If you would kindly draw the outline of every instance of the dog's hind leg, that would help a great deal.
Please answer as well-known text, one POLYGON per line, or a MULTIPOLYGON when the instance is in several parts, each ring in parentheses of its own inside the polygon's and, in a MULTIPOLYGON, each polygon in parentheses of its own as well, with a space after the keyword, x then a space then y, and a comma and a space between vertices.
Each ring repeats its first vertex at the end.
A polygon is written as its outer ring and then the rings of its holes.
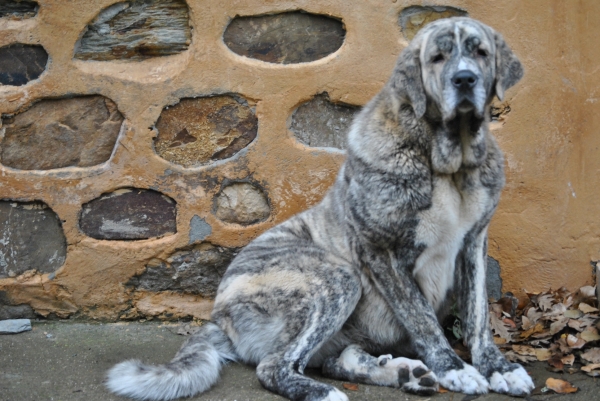
POLYGON ((321 277, 311 290, 310 297, 302 299, 300 307, 294 311, 294 316, 290 316, 287 325, 286 334, 290 336, 288 342, 280 349, 264 357, 257 366, 257 375, 262 385, 268 389, 292 400, 331 401, 348 401, 346 395, 335 387, 325 384, 304 376, 303 371, 312 356, 341 329, 344 323, 353 311, 360 296, 360 283, 358 278, 340 270, 334 269, 327 271, 327 275, 321 277))
POLYGON ((335 379, 361 383, 400 388, 404 391, 421 395, 430 395, 438 391, 438 385, 436 376, 421 361, 404 358, 393 358, 389 355, 383 355, 377 358, 367 353, 357 345, 349 345, 339 357, 331 357, 326 360, 322 369, 324 375, 335 379))

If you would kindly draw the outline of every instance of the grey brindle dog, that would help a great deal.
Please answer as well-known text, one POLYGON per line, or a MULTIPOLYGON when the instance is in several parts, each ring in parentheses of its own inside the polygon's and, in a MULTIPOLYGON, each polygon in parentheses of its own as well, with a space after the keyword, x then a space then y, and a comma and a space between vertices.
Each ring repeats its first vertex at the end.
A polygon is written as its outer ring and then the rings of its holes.
POLYGON ((523 67, 498 33, 482 23, 465 17, 438 20, 422 29, 400 56, 389 82, 359 113, 350 130, 347 157, 335 183, 321 203, 259 236, 234 259, 220 283, 211 322, 205 325, 185 343, 173 360, 164 366, 148 366, 132 360, 117 365, 108 374, 107 387, 115 393, 140 399, 167 400, 203 392, 216 382, 222 365, 227 359, 256 365, 259 382, 266 388, 292 400, 348 400, 347 396, 336 388, 304 376, 304 367, 320 367, 324 375, 335 379, 394 387, 420 394, 432 394, 441 385, 453 391, 476 395, 490 391, 523 396, 535 387, 523 367, 507 361, 494 344, 489 326, 485 280, 488 224, 496 208, 504 181, 502 154, 488 127, 492 97, 503 98, 504 92, 522 77, 523 67), (439 321, 452 292, 456 298, 465 339, 472 356, 472 366, 462 361, 448 344, 439 321))

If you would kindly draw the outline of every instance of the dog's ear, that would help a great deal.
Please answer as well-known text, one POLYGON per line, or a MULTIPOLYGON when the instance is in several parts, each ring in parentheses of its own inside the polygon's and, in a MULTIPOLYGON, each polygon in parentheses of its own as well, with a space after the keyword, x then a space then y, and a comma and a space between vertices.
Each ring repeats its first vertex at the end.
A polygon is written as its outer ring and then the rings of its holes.
POLYGON ((504 94, 506 90, 516 84, 522 77, 524 73, 522 65, 516 56, 505 42, 502 36, 498 33, 494 31, 494 36, 496 48, 496 78, 495 91, 497 96, 500 100, 504 100, 504 94))
POLYGON ((422 77, 419 56, 420 50, 411 44, 407 48, 403 50, 399 57, 394 71, 392 83, 393 89, 402 97, 407 98, 410 102, 417 118, 421 118, 425 114, 427 101, 422 81, 422 77))

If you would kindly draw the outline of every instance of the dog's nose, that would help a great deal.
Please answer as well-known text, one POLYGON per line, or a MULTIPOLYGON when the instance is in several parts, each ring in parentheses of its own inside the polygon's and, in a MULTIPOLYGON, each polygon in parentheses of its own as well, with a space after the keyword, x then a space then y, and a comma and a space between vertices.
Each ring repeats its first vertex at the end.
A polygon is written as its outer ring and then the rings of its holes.
POLYGON ((456 73, 451 79, 452 83, 457 89, 461 90, 470 89, 474 87, 478 79, 476 75, 472 72, 468 70, 461 70, 456 73))

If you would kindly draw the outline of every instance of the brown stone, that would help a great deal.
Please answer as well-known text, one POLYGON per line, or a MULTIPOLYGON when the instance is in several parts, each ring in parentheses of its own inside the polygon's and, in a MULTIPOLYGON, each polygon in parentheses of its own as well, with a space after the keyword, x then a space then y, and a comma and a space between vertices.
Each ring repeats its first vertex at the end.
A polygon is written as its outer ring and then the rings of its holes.
POLYGON ((221 279, 227 267, 238 252, 238 248, 229 248, 217 246, 209 243, 202 243, 189 248, 175 251, 166 261, 155 261, 147 265, 145 271, 140 275, 133 277, 127 284, 139 289, 156 292, 163 291, 174 291, 201 295, 207 297, 214 297, 221 279))
POLYGON ((0 144, 0 161, 3 165, 22 170, 45 170, 73 166, 84 167, 93 166, 107 161, 110 157, 116 142, 123 121, 123 117, 112 100, 101 96, 85 96, 66 99, 50 99, 40 101, 27 110, 10 117, 3 117, 2 121, 5 132, 0 144))
POLYGON ((66 257, 66 241, 59 218, 44 202, 17 202, 3 199, 0 203, 0 278, 14 277, 29 270, 36 270, 43 273, 49 273, 53 272, 62 266, 66 257))
POLYGON ((119 190, 106 194, 83 205, 80 221, 80 228, 87 235, 93 238, 111 240, 136 240, 162 236, 176 233, 176 204, 174 200, 156 191, 133 188, 124 188, 119 190))
POLYGON ((346 149, 347 133, 354 117, 359 111, 359 107, 331 102, 326 92, 316 96, 311 100, 301 105, 293 112, 290 127, 296 138, 305 145, 313 147, 331 147, 341 149, 346 149))
POLYGON ((411 40, 420 29, 429 23, 439 19, 461 16, 469 16, 466 11, 454 7, 446 6, 411 6, 402 10, 399 19, 399 24, 402 28, 402 32, 407 40, 411 40))
POLYGON ((233 95, 218 96, 197 98, 185 98, 175 105, 164 109, 156 124, 158 135, 154 142, 156 152, 162 157, 171 162, 187 167, 191 167, 206 164, 212 161, 224 159, 231 157, 247 146, 256 138, 258 127, 258 122, 253 106, 243 98, 233 95))
POLYGON ((215 215, 221 220, 230 223, 240 224, 244 225, 256 223, 267 219, 270 214, 270 207, 265 193, 258 187, 246 182, 238 182, 225 186, 217 196, 215 202, 215 215))
POLYGON ((289 12, 272 15, 239 17, 232 20, 224 34, 224 42, 232 51, 240 55, 268 62, 285 64, 315 61, 337 51, 343 43, 345 38, 345 29, 340 20, 321 15, 312 14, 301 12, 289 12))
POLYGON ((120 59, 141 60, 153 57, 172 55, 185 51, 191 42, 191 31, 189 23, 189 11, 185 0, 132 0, 132 1, 116 3, 102 10, 99 14, 86 28, 85 32, 76 47, 75 58, 86 60, 116 60, 120 59))
POLYGON ((36 79, 43 73, 46 68, 48 58, 48 54, 41 45, 29 45, 17 43, 0 48, 0 84, 4 85, 19 86, 24 85, 30 81, 36 79))
POLYGON ((15 20, 19 20, 34 17, 37 13, 39 7, 37 2, 33 1, 23 0, 3 0, 0 4, 0 18, 7 18, 15 20))

